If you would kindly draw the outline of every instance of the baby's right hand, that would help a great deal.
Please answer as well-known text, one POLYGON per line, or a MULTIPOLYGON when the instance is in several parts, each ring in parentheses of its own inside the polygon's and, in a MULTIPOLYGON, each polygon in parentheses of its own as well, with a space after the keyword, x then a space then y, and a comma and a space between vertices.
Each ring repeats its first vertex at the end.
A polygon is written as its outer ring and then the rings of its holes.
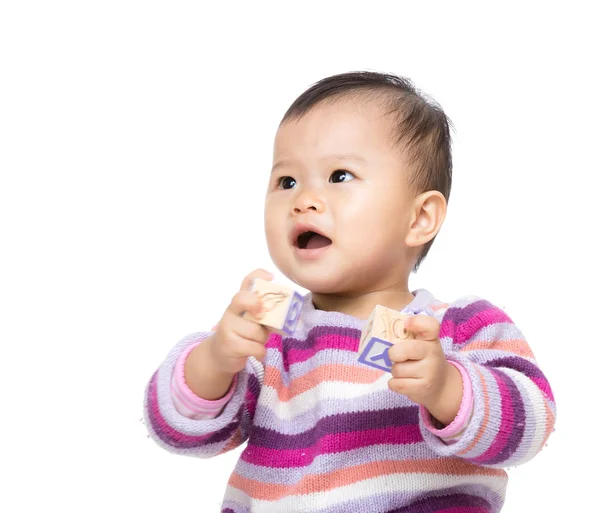
POLYGON ((252 356, 261 362, 264 358, 266 353, 265 345, 269 336, 269 332, 264 326, 243 317, 244 312, 248 312, 257 318, 261 318, 262 302, 258 295, 251 290, 254 279, 259 278, 270 281, 274 277, 265 270, 257 269, 248 275, 244 280, 239 291, 232 299, 231 303, 223 315, 216 328, 215 334, 210 339, 210 353, 214 360, 215 365, 223 372, 235 374, 244 369, 248 357, 252 356))

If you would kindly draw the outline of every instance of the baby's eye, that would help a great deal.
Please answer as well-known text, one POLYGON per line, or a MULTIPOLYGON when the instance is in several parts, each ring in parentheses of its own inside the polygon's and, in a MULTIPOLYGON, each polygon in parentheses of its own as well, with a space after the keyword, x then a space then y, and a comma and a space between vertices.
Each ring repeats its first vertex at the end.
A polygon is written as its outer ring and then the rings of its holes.
POLYGON ((284 189, 285 190, 293 188, 296 184, 296 180, 292 177, 288 176, 283 176, 285 177, 281 177, 278 181, 278 185, 280 189, 284 189))
POLYGON ((346 182, 351 180, 355 178, 355 177, 351 172, 344 170, 337 170, 332 173, 332 174, 330 178, 330 182, 335 183, 346 182))

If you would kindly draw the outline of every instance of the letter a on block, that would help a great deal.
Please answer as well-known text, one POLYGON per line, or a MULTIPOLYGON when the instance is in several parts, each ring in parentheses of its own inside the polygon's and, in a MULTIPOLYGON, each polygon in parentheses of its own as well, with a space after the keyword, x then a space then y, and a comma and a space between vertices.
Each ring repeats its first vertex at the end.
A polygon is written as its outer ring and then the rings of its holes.
POLYGON ((388 353, 390 347, 395 344, 412 336, 404 329, 404 320, 409 316, 392 309, 377 305, 373 311, 362 332, 359 348, 359 361, 380 370, 391 371, 392 363, 389 358, 388 353))
POLYGON ((302 306, 302 296, 292 289, 261 279, 256 279, 253 286, 253 290, 257 292, 263 301, 265 310, 264 315, 260 320, 256 318, 247 312, 244 317, 268 327, 274 328, 282 331, 289 335, 293 334, 299 317, 302 306))

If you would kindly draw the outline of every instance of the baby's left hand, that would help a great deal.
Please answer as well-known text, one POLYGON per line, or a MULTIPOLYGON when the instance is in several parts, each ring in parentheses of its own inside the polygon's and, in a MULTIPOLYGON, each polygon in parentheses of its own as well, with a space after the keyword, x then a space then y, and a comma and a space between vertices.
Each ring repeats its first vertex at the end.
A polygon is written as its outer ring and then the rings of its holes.
POLYGON ((389 380, 388 386, 392 390, 405 395, 414 402, 422 405, 431 412, 438 410, 450 377, 454 367, 447 362, 439 338, 440 325, 435 317, 427 315, 416 315, 408 318, 404 325, 406 330, 417 338, 410 338, 396 344, 389 349, 388 355, 393 364, 391 371, 393 378, 389 380))

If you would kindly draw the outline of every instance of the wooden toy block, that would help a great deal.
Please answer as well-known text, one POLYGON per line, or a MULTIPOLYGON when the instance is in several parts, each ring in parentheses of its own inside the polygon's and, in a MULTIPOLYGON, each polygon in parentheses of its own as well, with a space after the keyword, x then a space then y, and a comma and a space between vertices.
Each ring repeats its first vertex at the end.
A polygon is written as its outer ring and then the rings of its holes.
POLYGON ((258 319, 247 312, 244 317, 268 327, 271 327, 284 332, 288 335, 293 334, 297 323, 302 306, 302 296, 292 289, 261 279, 255 279, 253 287, 253 291, 257 291, 263 301, 265 310, 262 319, 258 319))
POLYGON ((391 371, 392 363, 387 355, 390 347, 397 343, 412 337, 410 333, 405 330, 404 325, 404 321, 410 315, 402 314, 396 310, 377 305, 368 320, 361 334, 359 349, 359 361, 375 368, 386 371, 391 371))

